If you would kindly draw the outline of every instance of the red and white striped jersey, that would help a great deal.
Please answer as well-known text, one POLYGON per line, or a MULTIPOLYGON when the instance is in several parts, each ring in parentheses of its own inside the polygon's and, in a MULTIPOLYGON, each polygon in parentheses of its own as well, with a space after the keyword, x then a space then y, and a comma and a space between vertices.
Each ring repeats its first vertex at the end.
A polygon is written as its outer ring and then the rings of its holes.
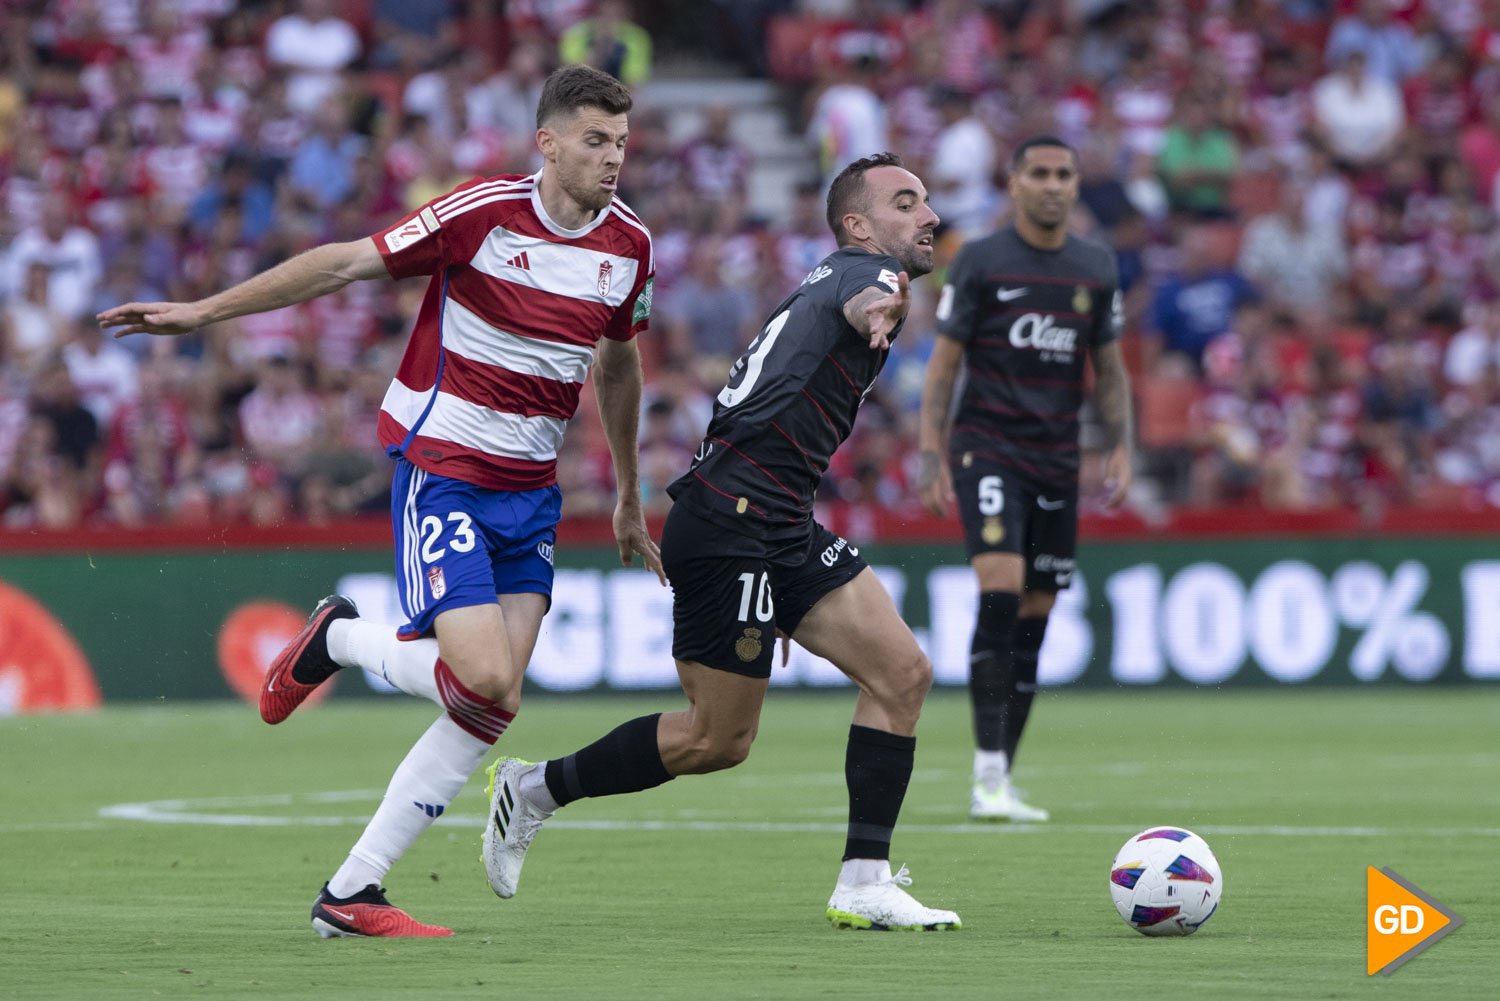
POLYGON ((554 484, 557 452, 601 336, 626 342, 648 325, 654 264, 649 231, 618 198, 582 229, 565 230, 547 215, 537 190, 539 174, 475 179, 436 199, 373 238, 392 277, 433 276, 403 359, 382 404, 379 428, 381 445, 427 471, 492 489, 527 490, 554 484))

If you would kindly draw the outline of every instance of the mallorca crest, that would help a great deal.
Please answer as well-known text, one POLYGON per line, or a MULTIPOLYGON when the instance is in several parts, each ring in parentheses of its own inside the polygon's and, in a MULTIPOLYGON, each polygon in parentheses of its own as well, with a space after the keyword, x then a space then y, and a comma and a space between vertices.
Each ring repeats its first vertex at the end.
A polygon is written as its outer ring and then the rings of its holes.
POLYGON ((601 262, 599 267, 597 281, 597 291, 600 296, 607 296, 611 287, 613 266, 608 260, 601 262))

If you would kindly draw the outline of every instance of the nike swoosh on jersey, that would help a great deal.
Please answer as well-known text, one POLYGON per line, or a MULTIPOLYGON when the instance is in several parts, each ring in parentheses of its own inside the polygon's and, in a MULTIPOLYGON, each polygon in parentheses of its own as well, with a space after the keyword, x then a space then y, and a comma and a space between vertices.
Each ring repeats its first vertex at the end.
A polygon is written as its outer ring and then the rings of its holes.
POLYGON ((1044 497, 1038 496, 1037 503, 1040 508, 1051 511, 1059 510, 1068 504, 1066 498, 1062 498, 1054 500, 1050 500, 1044 497))
POLYGON ((1004 289, 997 290, 996 297, 999 302, 1008 302, 1018 298, 1024 295, 1029 291, 1029 287, 1018 287, 1020 288, 1004 289))

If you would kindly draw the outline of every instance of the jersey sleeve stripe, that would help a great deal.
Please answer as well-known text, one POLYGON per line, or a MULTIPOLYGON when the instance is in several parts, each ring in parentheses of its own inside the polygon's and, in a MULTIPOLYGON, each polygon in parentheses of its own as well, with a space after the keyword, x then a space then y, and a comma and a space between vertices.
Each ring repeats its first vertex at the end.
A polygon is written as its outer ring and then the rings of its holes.
POLYGON ((439 216, 458 208, 469 201, 494 194, 513 192, 523 192, 528 194, 533 186, 532 179, 528 177, 514 180, 483 183, 454 193, 433 203, 433 209, 439 216))
POLYGON ((455 218, 472 210, 491 204, 504 201, 530 200, 530 192, 521 193, 503 193, 491 194, 483 198, 469 202, 452 209, 438 211, 437 216, 440 222, 450 222, 455 218))

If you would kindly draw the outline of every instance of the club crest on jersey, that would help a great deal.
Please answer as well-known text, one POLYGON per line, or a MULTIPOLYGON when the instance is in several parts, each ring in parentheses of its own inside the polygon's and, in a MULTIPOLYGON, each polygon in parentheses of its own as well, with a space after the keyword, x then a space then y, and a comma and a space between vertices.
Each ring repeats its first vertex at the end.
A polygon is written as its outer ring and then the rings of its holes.
POLYGON ((1072 302, 1073 311, 1079 313, 1086 313, 1090 311, 1092 304, 1092 297, 1086 287, 1078 286, 1075 291, 1072 302))
POLYGON ((610 261, 602 261, 599 267, 597 281, 597 291, 600 296, 607 296, 611 287, 613 266, 610 261))
POLYGON ((981 537, 986 545, 999 545, 1005 539, 1005 531, 1002 521, 997 517, 990 517, 985 520, 981 530, 981 537))
POLYGON ((742 637, 735 641, 734 648, 736 655, 742 662, 749 663, 758 658, 762 650, 761 630, 754 628, 745 628, 742 637))
POLYGON ((802 284, 806 285, 815 284, 830 276, 834 270, 829 266, 820 264, 805 277, 802 284))
POLYGON ((440 600, 446 594, 446 585, 443 568, 434 566, 426 571, 426 575, 429 588, 434 600, 440 600))

